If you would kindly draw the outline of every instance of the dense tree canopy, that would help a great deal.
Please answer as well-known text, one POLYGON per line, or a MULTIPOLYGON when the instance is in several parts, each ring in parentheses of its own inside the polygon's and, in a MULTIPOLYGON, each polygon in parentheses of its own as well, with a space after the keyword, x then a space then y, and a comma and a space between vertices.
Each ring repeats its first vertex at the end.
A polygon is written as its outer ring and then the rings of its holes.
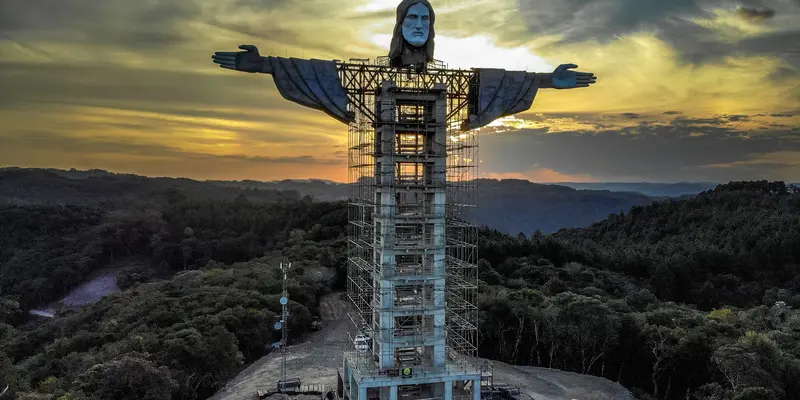
MULTIPOLYGON (((228 379, 263 354, 277 338, 271 327, 279 311, 280 278, 275 264, 286 255, 300 267, 290 273, 291 337, 303 335, 322 295, 343 287, 347 211, 343 203, 321 203, 297 197, 255 202, 241 192, 231 200, 199 200, 176 191, 162 201, 134 203, 124 207, 11 205, 0 208, 0 251, 0 372, 20 398, 81 399, 200 399, 209 397, 228 379), (26 310, 50 303, 96 272, 121 259, 137 261, 117 274, 122 291, 78 311, 67 311, 53 320, 28 321, 26 310), (147 391, 130 390, 135 383, 150 387, 147 391)), ((487 228, 480 231, 480 355, 516 364, 550 367, 607 377, 632 389, 639 399, 790 399, 800 391, 800 280, 797 276, 800 244, 800 195, 796 188, 773 182, 737 182, 679 201, 665 201, 617 214, 589 227, 545 235, 538 231, 512 237, 487 228)))
POLYGON ((777 182, 734 182, 690 199, 660 202, 616 215, 584 229, 564 230, 548 237, 536 232, 530 238, 506 236, 487 229, 482 232, 480 277, 484 282, 481 298, 481 355, 517 364, 545 366, 604 376, 635 390, 639 398, 670 399, 793 398, 793 393, 799 393, 800 361, 797 342, 800 337, 800 287, 797 272, 800 255, 800 190, 777 182))

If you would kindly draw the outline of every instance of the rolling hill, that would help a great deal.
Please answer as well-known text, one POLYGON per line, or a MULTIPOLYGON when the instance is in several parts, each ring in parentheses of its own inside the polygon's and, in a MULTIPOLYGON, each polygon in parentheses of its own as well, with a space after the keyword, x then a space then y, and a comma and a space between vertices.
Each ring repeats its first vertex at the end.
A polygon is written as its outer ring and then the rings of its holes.
MULTIPOLYGON (((241 195, 249 201, 264 202, 308 196, 321 201, 341 201, 347 198, 349 185, 321 180, 288 180, 272 182, 242 181, 200 181, 178 178, 152 178, 128 174, 116 174, 100 170, 84 171, 7 168, 0 170, 0 202, 9 204, 44 205, 120 205, 133 202, 147 202, 174 201, 178 198, 217 200, 232 200, 241 195)), ((611 214, 627 210, 634 206, 648 204, 658 199, 637 193, 602 190, 578 190, 563 186, 538 184, 515 179, 501 180, 479 179, 478 183, 479 206, 470 214, 473 222, 515 235, 521 232, 528 236, 537 230, 548 233, 564 228, 582 227, 603 219, 611 214)))
POLYGON ((618 192, 634 192, 654 197, 679 197, 689 195, 694 195, 704 191, 714 189, 719 183, 703 182, 656 183, 646 182, 633 182, 629 183, 613 182, 582 183, 568 182, 560 182, 555 184, 569 187, 580 190, 606 190, 618 192))

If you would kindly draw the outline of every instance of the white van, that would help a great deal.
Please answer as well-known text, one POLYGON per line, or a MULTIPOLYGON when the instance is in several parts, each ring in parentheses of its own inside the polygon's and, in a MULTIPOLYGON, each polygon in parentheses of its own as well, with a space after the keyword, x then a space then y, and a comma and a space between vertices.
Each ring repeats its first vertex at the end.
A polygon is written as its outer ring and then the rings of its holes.
POLYGON ((369 336, 362 334, 358 334, 353 341, 353 343, 357 351, 362 352, 366 352, 370 350, 371 346, 371 339, 369 336))

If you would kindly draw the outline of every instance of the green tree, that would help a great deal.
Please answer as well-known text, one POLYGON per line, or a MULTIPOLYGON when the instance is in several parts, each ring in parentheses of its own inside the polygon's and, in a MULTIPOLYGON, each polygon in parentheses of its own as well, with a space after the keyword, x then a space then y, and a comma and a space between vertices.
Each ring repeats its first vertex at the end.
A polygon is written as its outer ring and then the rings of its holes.
POLYGON ((126 355, 118 359, 97 365, 80 375, 78 379, 78 389, 90 400, 171 400, 173 391, 177 388, 176 382, 172 380, 168 368, 163 366, 159 367, 149 361, 133 355, 126 355))

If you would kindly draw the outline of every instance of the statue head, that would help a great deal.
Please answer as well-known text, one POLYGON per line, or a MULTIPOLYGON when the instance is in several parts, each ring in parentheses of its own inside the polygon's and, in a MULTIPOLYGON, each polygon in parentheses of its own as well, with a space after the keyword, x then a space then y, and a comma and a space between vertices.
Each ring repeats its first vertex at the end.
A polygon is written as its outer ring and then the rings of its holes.
POLYGON ((427 41, 430 29, 430 11, 427 6, 421 3, 416 3, 409 7, 406 12, 405 17, 402 23, 401 32, 404 39, 410 44, 415 47, 422 47, 427 41))
POLYGON ((390 47, 389 57, 394 65, 406 65, 402 60, 404 49, 422 51, 426 62, 433 60, 435 29, 434 31, 435 14, 429 0, 403 0, 397 7, 396 23, 390 47))

